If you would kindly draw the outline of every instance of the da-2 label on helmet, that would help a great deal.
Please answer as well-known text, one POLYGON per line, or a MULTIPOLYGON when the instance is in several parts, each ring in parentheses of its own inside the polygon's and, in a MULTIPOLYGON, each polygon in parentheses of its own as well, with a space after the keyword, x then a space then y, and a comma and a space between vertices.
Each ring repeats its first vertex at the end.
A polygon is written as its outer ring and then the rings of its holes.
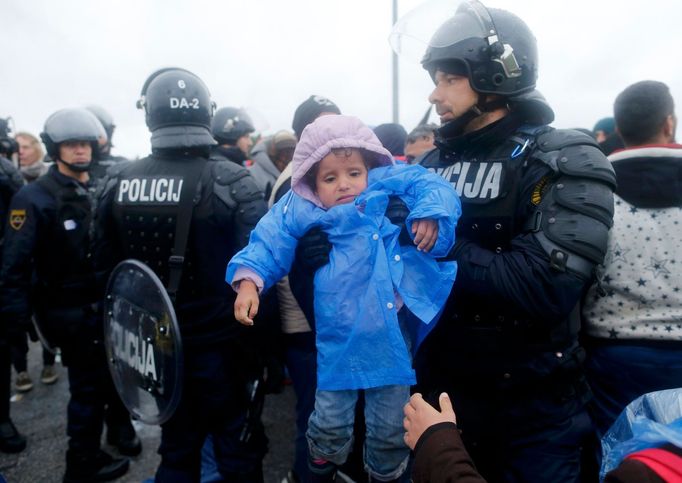
POLYGON ((187 99, 183 97, 177 98, 179 97, 170 97, 169 100, 171 109, 200 109, 200 102, 198 98, 187 99))

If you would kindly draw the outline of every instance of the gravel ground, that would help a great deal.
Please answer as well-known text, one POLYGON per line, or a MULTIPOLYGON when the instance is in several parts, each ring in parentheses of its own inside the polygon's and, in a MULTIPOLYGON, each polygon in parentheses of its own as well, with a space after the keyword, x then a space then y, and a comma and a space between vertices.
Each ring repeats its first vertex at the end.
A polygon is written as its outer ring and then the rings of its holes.
MULTIPOLYGON (((12 389, 11 417, 19 429, 28 439, 27 450, 15 455, 0 453, 0 473, 9 482, 43 483, 61 482, 65 468, 65 453, 67 445, 66 430, 66 408, 68 400, 68 385, 66 369, 58 364, 60 378, 55 384, 47 386, 40 383, 39 378, 42 365, 40 344, 32 342, 29 353, 29 373, 34 381, 34 388, 27 393, 18 394, 12 389)), ((281 394, 269 395, 266 401, 263 419, 270 442, 269 451, 264 462, 265 483, 279 483, 289 469, 293 460, 293 441, 295 426, 294 404, 295 398, 292 387, 287 386, 281 394)), ((116 482, 140 482, 154 475, 160 457, 155 453, 160 440, 160 427, 135 423, 144 448, 141 455, 133 459, 129 472, 116 482)), ((104 444, 103 449, 115 453, 114 449, 104 444)))

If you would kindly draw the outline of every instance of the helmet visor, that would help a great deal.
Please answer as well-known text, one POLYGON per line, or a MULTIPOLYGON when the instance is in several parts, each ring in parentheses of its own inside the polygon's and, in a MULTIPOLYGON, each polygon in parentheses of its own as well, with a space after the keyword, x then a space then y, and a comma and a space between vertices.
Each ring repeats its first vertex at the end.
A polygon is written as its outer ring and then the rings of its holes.
POLYGON ((494 27, 490 14, 482 4, 476 0, 430 0, 407 13, 396 22, 389 37, 389 42, 393 50, 402 57, 413 62, 421 61, 428 47, 442 48, 470 38, 478 38, 483 39, 495 34, 494 27))

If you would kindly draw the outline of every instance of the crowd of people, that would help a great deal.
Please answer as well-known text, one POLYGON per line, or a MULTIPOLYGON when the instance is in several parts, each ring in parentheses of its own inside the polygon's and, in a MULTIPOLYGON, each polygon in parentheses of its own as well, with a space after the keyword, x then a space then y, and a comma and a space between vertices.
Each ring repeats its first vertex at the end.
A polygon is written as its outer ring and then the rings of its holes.
MULTIPOLYGON (((682 215, 682 146, 675 143, 677 120, 669 87, 649 79, 628 86, 615 98, 613 116, 598 121, 592 130, 553 129, 554 111, 536 88, 538 65, 536 40, 522 18, 469 0, 435 31, 421 64, 435 85, 428 98, 440 118, 440 126, 423 123, 409 132, 395 122, 369 127, 325 97, 313 94, 294 111, 291 128, 261 138, 245 110, 227 106, 216 110, 205 82, 181 67, 157 70, 144 82, 138 103, 151 133, 151 155, 132 162, 111 154, 114 121, 102 107, 64 108, 47 117, 41 137, 0 127, 0 205, 2 245, 0 279, 0 452, 22 452, 28 443, 10 419, 11 365, 16 369, 15 390, 30 391, 33 383, 26 369, 27 338, 39 335, 44 344, 41 383, 56 382, 55 352, 68 369, 69 391, 65 482, 109 481, 124 475, 142 446, 109 372, 102 319, 108 277, 120 261, 136 258, 152 270, 167 290, 179 322, 183 351, 182 391, 177 408, 163 423, 156 482, 207 482, 207 468, 213 467, 216 481, 263 482, 262 464, 268 442, 260 417, 263 399, 288 376, 297 395, 295 457, 285 482, 381 481, 452 482, 598 481, 601 439, 628 403, 649 392, 682 387, 682 272, 676 259, 682 215), (122 456, 113 456, 99 448, 105 426, 107 440, 122 456)), ((674 448, 626 464, 605 477, 612 481, 682 481, 682 450, 674 448)))

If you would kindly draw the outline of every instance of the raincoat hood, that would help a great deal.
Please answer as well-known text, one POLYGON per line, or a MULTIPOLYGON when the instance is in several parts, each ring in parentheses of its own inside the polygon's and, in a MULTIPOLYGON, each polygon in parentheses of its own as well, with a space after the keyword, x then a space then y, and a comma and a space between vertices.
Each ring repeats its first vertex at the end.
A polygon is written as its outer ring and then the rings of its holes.
POLYGON ((322 208, 324 208, 316 193, 305 181, 305 175, 312 167, 330 153, 332 149, 341 148, 360 148, 375 154, 377 166, 387 166, 395 164, 393 157, 383 146, 372 130, 356 117, 340 115, 333 115, 329 116, 321 116, 305 128, 297 145, 292 162, 292 189, 296 194, 322 208))

